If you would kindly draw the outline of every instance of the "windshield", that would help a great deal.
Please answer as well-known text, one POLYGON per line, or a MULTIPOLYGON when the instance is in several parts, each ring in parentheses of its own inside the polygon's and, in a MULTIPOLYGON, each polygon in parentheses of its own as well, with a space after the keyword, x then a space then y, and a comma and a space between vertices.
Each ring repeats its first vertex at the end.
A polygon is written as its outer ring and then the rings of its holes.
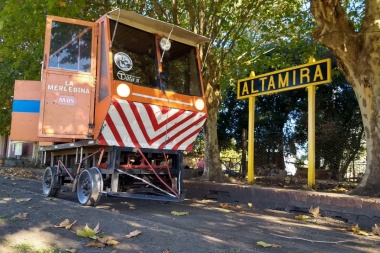
POLYGON ((162 58, 158 59, 156 50, 155 35, 120 23, 110 20, 111 24, 110 35, 112 40, 113 66, 113 75, 114 79, 128 82, 138 85, 170 91, 187 95, 202 96, 201 88, 198 69, 198 63, 196 55, 196 48, 179 42, 171 41, 171 48, 167 51, 161 52, 162 58), (166 78, 158 78, 159 74, 159 64, 163 64, 161 73, 165 72, 166 78))
MULTIPOLYGON (((124 81, 143 86, 155 88, 158 86, 157 81, 156 52, 155 54, 155 37, 154 35, 138 29, 119 23, 118 22, 114 39, 112 42, 112 50, 114 63, 113 66, 113 71, 114 79, 124 81)), ((111 21, 111 39, 115 28, 115 21, 111 21)))
POLYGON ((175 41, 171 41, 171 46, 170 50, 161 53, 163 54, 162 61, 162 65, 163 71, 167 73, 168 79, 165 84, 166 90, 171 91, 178 93, 196 96, 202 96, 198 70, 198 63, 195 48, 175 41))

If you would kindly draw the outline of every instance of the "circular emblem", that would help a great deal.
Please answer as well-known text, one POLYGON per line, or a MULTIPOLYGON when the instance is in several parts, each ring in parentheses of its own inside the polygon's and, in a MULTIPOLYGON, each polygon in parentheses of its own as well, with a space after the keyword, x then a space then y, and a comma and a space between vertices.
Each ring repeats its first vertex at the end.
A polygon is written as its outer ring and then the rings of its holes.
POLYGON ((133 65, 131 58, 125 53, 121 52, 114 54, 114 61, 118 68, 119 68, 124 71, 128 71, 132 69, 133 65))

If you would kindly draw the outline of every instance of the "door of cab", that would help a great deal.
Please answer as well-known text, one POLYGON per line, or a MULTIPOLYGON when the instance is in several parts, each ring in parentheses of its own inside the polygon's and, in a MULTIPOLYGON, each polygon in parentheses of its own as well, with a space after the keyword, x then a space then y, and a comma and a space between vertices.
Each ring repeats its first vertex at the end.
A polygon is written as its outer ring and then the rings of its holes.
POLYGON ((39 131, 39 137, 46 137, 69 138, 80 139, 91 139, 94 117, 94 98, 95 88, 97 33, 96 23, 52 16, 47 16, 44 55, 42 70, 42 86, 40 108, 39 131))

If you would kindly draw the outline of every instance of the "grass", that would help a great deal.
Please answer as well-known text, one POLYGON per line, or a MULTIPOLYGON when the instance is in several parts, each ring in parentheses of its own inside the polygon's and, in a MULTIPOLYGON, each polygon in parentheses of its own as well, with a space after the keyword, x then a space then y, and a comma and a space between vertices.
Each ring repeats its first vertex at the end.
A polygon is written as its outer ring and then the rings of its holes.
POLYGON ((66 252, 66 251, 51 247, 44 249, 36 249, 32 244, 24 243, 20 243, 22 244, 17 244, 13 246, 13 248, 22 253, 61 253, 66 252))
POLYGON ((10 217, 0 215, 0 226, 6 225, 7 221, 8 221, 12 218, 10 217))

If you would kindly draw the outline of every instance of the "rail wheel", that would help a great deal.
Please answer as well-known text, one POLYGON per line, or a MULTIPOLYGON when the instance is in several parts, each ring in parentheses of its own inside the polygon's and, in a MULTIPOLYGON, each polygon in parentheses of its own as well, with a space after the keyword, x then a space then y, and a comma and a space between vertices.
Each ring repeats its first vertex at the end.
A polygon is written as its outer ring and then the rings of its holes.
POLYGON ((59 194, 61 186, 61 184, 59 176, 57 172, 57 166, 53 166, 55 167, 47 167, 44 172, 43 177, 43 183, 42 181, 43 187, 43 194, 44 196, 53 197, 57 197, 59 194))
POLYGON ((92 167, 93 168, 84 169, 79 175, 77 186, 77 196, 79 201, 81 205, 88 206, 96 206, 100 199, 103 186, 103 180, 102 175, 98 168, 92 167))

